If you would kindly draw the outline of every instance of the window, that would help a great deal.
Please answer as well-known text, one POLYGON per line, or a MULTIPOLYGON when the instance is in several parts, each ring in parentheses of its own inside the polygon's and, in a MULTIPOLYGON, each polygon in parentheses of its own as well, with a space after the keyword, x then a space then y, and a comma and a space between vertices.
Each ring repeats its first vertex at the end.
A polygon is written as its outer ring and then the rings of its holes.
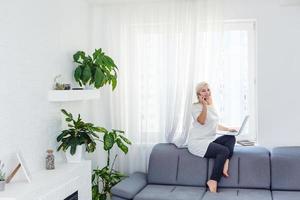
POLYGON ((242 139, 248 139, 256 141, 256 136, 257 132, 256 123, 257 116, 256 115, 256 65, 256 42, 255 21, 232 21, 224 23, 224 31, 222 59, 221 69, 215 86, 217 90, 215 98, 217 103, 220 116, 220 122, 226 124, 231 124, 239 127, 245 115, 249 114, 250 116, 249 121, 244 131, 240 137, 242 139))
MULTIPOLYGON (((204 37, 211 37, 212 43, 216 48, 221 49, 220 63, 209 63, 204 71, 199 70, 199 76, 195 78, 195 84, 200 81, 205 80, 209 82, 212 88, 214 101, 220 116, 220 123, 229 126, 240 126, 245 115, 249 114, 250 118, 245 128, 243 134, 238 138, 245 139, 256 140, 256 81, 256 59, 255 55, 256 49, 255 21, 226 21, 223 26, 224 34, 214 33, 200 32, 194 35, 196 43, 194 47, 198 53, 205 53, 209 51, 208 47, 202 42, 204 37)), ((172 58, 182 54, 178 51, 178 47, 184 39, 182 33, 172 34, 172 38, 157 25, 150 25, 139 25, 143 28, 135 27, 135 43, 133 49, 135 49, 135 62, 139 63, 138 75, 140 84, 138 90, 140 91, 139 96, 139 113, 141 135, 145 138, 145 141, 156 143, 158 138, 162 139, 161 134, 165 126, 164 122, 167 114, 174 114, 172 113, 164 113, 164 107, 168 105, 166 94, 168 89, 167 76, 172 67, 165 67, 178 65, 178 60, 172 58), (156 28, 148 29, 152 31, 145 31, 145 26, 157 26, 156 28)), ((183 106, 181 109, 174 111, 177 115, 174 120, 178 120, 176 131, 179 135, 182 131, 183 112, 185 101, 175 102, 183 106)), ((200 66, 208 60, 199 59, 195 58, 195 65, 200 66)), ((182 62, 182 67, 175 69, 182 71, 182 75, 187 70, 182 62)), ((192 55, 190 50, 186 47, 185 55, 192 55)), ((185 84, 176 87, 182 87, 190 90, 185 84)), ((139 142, 143 143, 143 139, 139 142)))

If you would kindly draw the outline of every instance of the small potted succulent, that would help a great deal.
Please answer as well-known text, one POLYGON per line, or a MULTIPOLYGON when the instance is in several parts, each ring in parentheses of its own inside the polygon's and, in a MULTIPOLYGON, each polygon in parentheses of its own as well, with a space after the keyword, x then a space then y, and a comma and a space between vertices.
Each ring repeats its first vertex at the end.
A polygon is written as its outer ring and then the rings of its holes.
POLYGON ((95 126, 91 123, 87 123, 82 120, 80 114, 78 115, 77 119, 74 119, 72 114, 67 112, 66 110, 62 109, 61 112, 66 116, 65 120, 70 123, 68 125, 69 129, 63 130, 57 137, 57 142, 61 142, 57 150, 57 151, 62 150, 66 153, 66 157, 68 162, 80 162, 82 155, 82 147, 88 152, 94 152, 96 145, 96 141, 99 137, 96 132, 103 132, 104 128, 95 126))
POLYGON ((77 83, 78 82, 80 86, 87 86, 91 85, 98 89, 103 86, 107 84, 112 85, 112 90, 114 90, 117 84, 117 72, 118 68, 112 59, 103 52, 101 48, 95 50, 92 56, 88 55, 83 51, 79 51, 74 54, 73 57, 74 62, 77 64, 74 74, 74 77, 77 83))
POLYGON ((0 191, 4 191, 5 189, 5 173, 3 171, 4 165, 5 164, 0 161, 0 191))

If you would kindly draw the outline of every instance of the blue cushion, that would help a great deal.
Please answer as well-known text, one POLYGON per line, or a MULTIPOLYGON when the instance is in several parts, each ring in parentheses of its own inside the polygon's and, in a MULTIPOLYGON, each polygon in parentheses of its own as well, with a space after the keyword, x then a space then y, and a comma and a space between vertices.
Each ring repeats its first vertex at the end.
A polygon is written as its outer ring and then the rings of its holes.
POLYGON ((175 145, 171 144, 158 144, 153 147, 149 160, 148 175, 148 183, 153 184, 176 184, 177 169, 178 159, 179 159, 178 154, 177 148, 175 145))
POLYGON ((149 166, 148 173, 148 182, 151 184, 168 184, 194 186, 205 186, 207 178, 207 159, 196 156, 190 153, 187 148, 177 148, 175 145, 163 143, 155 145, 150 156, 149 166))
POLYGON ((121 198, 131 199, 140 191, 146 186, 147 182, 145 173, 137 172, 128 177, 117 184, 113 187, 112 187, 111 192, 114 196, 123 197, 121 198))
MULTIPOLYGON (((219 187, 224 187, 245 188, 253 188, 270 189, 270 158, 269 156, 270 152, 265 148, 256 146, 252 147, 244 147, 236 146, 232 157, 230 161, 229 170, 229 178, 222 178, 219 183, 219 187)), ((213 165, 214 163, 214 159, 210 159, 209 164, 209 170, 208 175, 209 173, 208 179, 212 172, 213 165)))
POLYGON ((205 187, 206 186, 207 176, 207 159, 196 156, 190 153, 187 148, 183 149, 178 149, 179 153, 178 152, 179 157, 178 162, 178 168, 176 184, 180 185, 197 186, 201 186, 205 187))
POLYGON ((112 200, 127 200, 127 199, 116 196, 112 196, 112 200))
MULTIPOLYGON (((235 152, 230 160, 229 165, 229 169, 228 174, 229 172, 229 177, 224 178, 226 177, 221 178, 220 182, 218 183, 219 187, 238 187, 238 175, 239 171, 238 169, 239 157, 235 155, 235 152)), ((209 164, 208 168, 209 168, 208 174, 208 178, 209 180, 213 169, 214 161, 214 159, 209 159, 209 164)))
POLYGON ((271 156, 272 176, 272 190, 300 190, 300 147, 275 147, 277 148, 273 148, 271 156))
POLYGON ((172 185, 174 186, 168 185, 148 185, 139 193, 138 193, 134 200, 201 200, 202 197, 205 192, 205 188, 198 187, 184 186, 178 186, 172 185))
POLYGON ((273 200, 299 200, 300 198, 300 191, 272 191, 273 200))
POLYGON ((220 188, 217 193, 206 192, 202 200, 272 200, 271 192, 269 190, 255 189, 234 189, 224 188, 220 188))

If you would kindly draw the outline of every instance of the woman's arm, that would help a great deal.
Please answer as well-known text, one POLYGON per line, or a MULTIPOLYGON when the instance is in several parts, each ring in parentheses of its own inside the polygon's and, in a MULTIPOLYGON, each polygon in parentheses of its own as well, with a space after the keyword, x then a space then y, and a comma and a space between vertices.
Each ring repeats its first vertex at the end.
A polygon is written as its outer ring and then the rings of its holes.
POLYGON ((218 130, 225 131, 229 131, 229 128, 226 127, 222 125, 218 124, 218 130))
POLYGON ((202 125, 206 124, 205 123, 205 122, 207 115, 207 108, 206 104, 202 104, 202 110, 199 116, 197 117, 197 121, 202 125))
POLYGON ((218 130, 223 131, 237 132, 237 130, 233 128, 229 128, 222 125, 218 124, 218 128, 217 126, 218 130))

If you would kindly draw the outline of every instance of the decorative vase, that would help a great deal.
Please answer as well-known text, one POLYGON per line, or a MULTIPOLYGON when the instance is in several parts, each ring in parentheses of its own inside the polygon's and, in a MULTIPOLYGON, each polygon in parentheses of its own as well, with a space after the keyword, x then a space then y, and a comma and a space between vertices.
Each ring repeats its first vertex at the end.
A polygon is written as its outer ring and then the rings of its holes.
POLYGON ((5 189, 5 181, 0 181, 0 191, 4 191, 5 189))
POLYGON ((77 163, 81 162, 82 158, 83 145, 80 145, 76 147, 76 151, 74 155, 71 155, 70 150, 70 148, 67 148, 69 149, 65 152, 66 158, 68 163, 77 163))
POLYGON ((48 149, 47 151, 46 162, 46 168, 47 170, 51 170, 55 169, 55 158, 53 154, 53 150, 52 149, 48 149))

